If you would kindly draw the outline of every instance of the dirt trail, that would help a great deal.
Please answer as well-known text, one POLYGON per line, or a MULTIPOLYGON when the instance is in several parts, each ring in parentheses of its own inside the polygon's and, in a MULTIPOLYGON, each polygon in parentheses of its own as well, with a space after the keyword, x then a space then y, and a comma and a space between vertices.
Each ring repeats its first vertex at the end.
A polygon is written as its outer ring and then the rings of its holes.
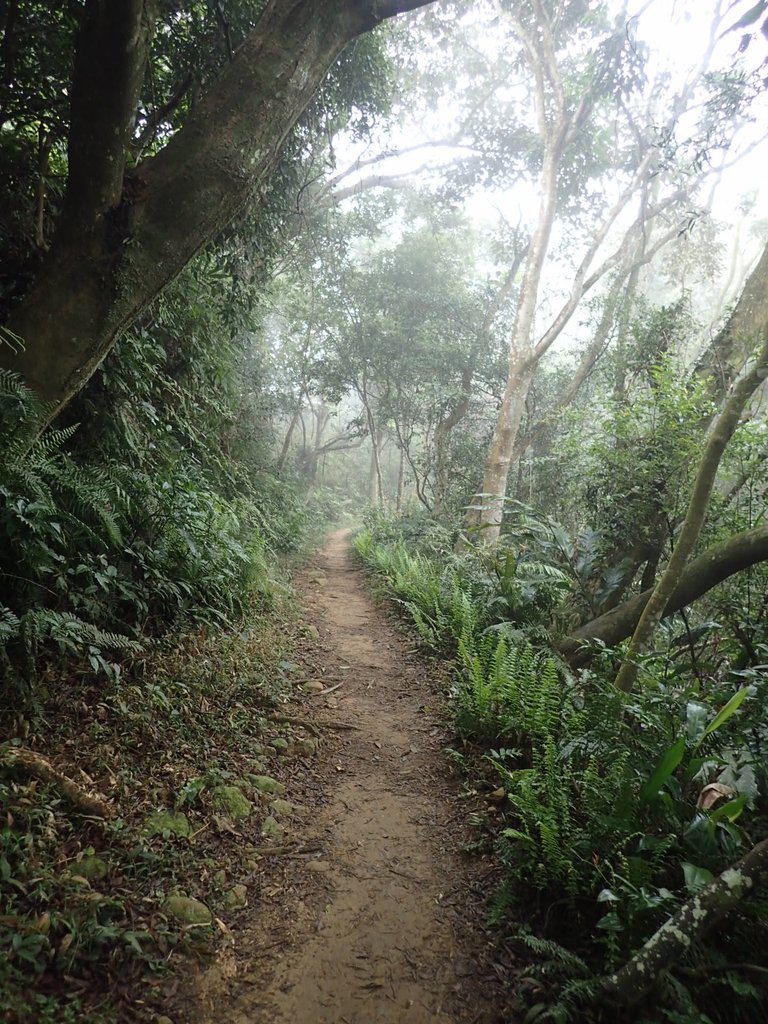
POLYGON ((241 938, 235 964, 209 974, 199 993, 205 1022, 232 1021, 238 1024, 462 1024, 491 1019, 470 952, 455 942, 474 943, 466 919, 467 859, 455 850, 466 808, 456 805, 445 757, 441 752, 446 737, 428 707, 434 700, 421 663, 367 596, 361 571, 352 560, 346 531, 333 533, 317 560, 318 569, 305 583, 307 613, 322 635, 313 656, 328 686, 343 683, 332 697, 316 697, 303 713, 319 722, 336 720, 356 726, 356 730, 334 732, 324 755, 327 773, 313 818, 305 823, 300 840, 317 854, 280 863, 281 877, 269 879, 260 891, 265 906, 254 916, 244 948, 241 938), (228 985, 226 1010, 222 1005, 224 979, 228 985))

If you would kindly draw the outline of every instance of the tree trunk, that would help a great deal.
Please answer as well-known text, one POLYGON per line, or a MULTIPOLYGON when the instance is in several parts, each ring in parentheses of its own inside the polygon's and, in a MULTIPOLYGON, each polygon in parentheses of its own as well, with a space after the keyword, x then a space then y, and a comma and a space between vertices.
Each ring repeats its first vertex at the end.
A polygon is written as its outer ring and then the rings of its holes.
POLYGON ((380 456, 383 433, 380 425, 373 426, 373 421, 371 416, 371 458, 369 472, 368 499, 371 505, 383 506, 383 488, 380 456))
POLYGON ((396 513, 399 515, 402 509, 405 469, 405 453, 401 446, 398 450, 398 468, 396 498, 396 513))
POLYGON ((474 362, 464 367, 461 380, 461 396, 457 403, 445 414, 435 427, 433 441, 435 456, 435 481, 433 489, 433 514, 437 517, 445 513, 447 504, 449 463, 448 456, 448 442, 452 431, 467 414, 471 400, 474 366, 474 362))
POLYGON ((509 473, 515 443, 525 408, 525 403, 533 377, 534 368, 526 351, 516 358, 510 353, 509 373, 496 424, 485 463, 482 490, 474 496, 465 520, 465 528, 477 532, 477 541, 482 545, 491 545, 499 539, 509 473))
POLYGON ((698 540, 703 527, 715 479, 723 453, 738 425, 743 410, 754 393, 768 376, 768 332, 765 333, 754 367, 734 384, 722 411, 711 427, 694 482, 686 516, 668 563, 642 613, 615 682, 618 688, 626 692, 631 690, 637 678, 638 668, 635 658, 647 649, 698 540))
MULTIPOLYGON (((666 618, 697 600, 721 582, 751 566, 768 560, 768 526, 764 525, 735 536, 703 553, 687 566, 669 599, 663 613, 666 618)), ((595 640, 608 647, 614 646, 632 634, 654 590, 650 588, 621 605, 580 627, 560 644, 559 650, 572 666, 577 667, 585 664, 593 657, 587 645, 595 640)))
POLYGON ((739 369, 750 357, 756 338, 761 338, 768 327, 768 246, 766 246, 746 282, 732 313, 712 343, 700 359, 695 369, 696 377, 712 379, 711 394, 717 401, 725 394, 737 376, 739 369))
POLYGON ((303 390, 297 402, 297 405, 292 415, 281 449, 277 464, 277 470, 281 471, 285 464, 290 448, 291 441, 300 417, 300 413, 303 396, 303 390))
POLYGON ((22 351, 0 346, 0 366, 19 372, 48 407, 50 420, 86 382, 117 339, 199 249, 220 232, 265 181, 277 163, 283 143, 346 42, 388 17, 426 4, 426 0, 270 0, 255 27, 163 150, 127 174, 124 170, 148 46, 150 28, 142 0, 88 0, 76 57, 72 88, 72 126, 70 142, 70 176, 64 212, 51 249, 34 286, 11 315, 6 328, 24 341, 22 351))

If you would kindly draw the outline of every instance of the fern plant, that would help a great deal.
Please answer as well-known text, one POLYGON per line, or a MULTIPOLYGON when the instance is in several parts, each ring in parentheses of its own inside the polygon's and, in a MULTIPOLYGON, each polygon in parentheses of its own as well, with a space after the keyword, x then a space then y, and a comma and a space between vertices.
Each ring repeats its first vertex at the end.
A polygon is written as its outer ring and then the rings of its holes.
POLYGON ((519 746, 529 748, 535 743, 560 732, 563 716, 569 709, 568 697, 554 660, 526 643, 516 643, 497 633, 489 633, 477 640, 464 634, 459 640, 458 649, 461 672, 454 690, 455 714, 459 731, 465 735, 484 740, 511 740, 519 746))

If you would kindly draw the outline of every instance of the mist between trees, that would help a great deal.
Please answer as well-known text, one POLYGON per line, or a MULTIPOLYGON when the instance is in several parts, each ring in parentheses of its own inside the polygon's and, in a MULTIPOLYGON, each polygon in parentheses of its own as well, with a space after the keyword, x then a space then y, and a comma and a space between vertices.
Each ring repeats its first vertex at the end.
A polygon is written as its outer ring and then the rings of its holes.
MULTIPOLYGON (((767 524, 768 221, 759 170, 765 161, 766 3, 632 4, 579 0, 429 4, 422 0, 99 2, 50 5, 14 0, 3 8, 0 96, 0 396, 0 647, 7 737, 17 740, 74 671, 116 694, 129 683, 142 652, 191 630, 226 632, 278 606, 280 563, 313 542, 322 523, 368 520, 356 543, 427 646, 454 662, 455 758, 474 781, 503 793, 496 827, 484 822, 480 841, 494 845, 505 881, 494 915, 538 982, 525 1020, 737 1021, 759 1019, 766 1009, 762 880, 766 815, 767 524), (738 860, 750 884, 723 898, 723 871, 738 860), (728 937, 710 928, 727 911, 728 937)), ((6 978, 23 989, 26 966, 17 958, 6 978)))

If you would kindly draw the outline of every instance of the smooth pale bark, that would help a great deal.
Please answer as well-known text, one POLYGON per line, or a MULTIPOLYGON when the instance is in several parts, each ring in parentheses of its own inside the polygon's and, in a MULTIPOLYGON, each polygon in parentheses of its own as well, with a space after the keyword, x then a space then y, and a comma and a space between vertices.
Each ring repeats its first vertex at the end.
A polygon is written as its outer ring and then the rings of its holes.
MULTIPOLYGON (((764 525, 730 538, 726 541, 709 549, 688 564, 670 597, 662 615, 667 617, 693 603, 723 581, 751 566, 768 560, 768 526, 764 525)), ((608 647, 614 646, 632 634, 653 592, 651 587, 617 607, 582 626, 560 644, 559 650, 572 666, 577 667, 590 662, 594 652, 589 649, 589 643, 599 642, 608 647)))
MULTIPOLYGON (((571 319, 584 295, 607 273, 624 262, 629 247, 634 248, 638 227, 636 222, 626 232, 617 250, 592 269, 597 255, 622 212, 645 184, 657 155, 647 147, 629 181, 593 231, 587 249, 574 272, 569 295, 545 331, 535 341, 533 331, 543 270, 546 260, 556 212, 560 170, 569 146, 585 125, 600 88, 602 76, 611 74, 620 48, 606 47, 606 60, 575 105, 569 108, 558 62, 551 24, 542 4, 534 4, 536 26, 529 31, 515 14, 510 17, 523 46, 532 78, 539 136, 543 147, 542 166, 538 183, 539 205, 536 223, 529 245, 509 348, 508 377, 485 464, 482 487, 471 503, 464 522, 468 530, 476 532, 479 544, 493 545, 499 538, 510 467, 527 397, 536 367, 571 319)), ((671 195, 660 206, 667 208, 675 201, 671 195)))
POLYGON ((525 244, 517 252, 501 284, 485 312, 476 342, 469 356, 469 361, 462 371, 458 401, 437 424, 434 431, 433 444, 435 455, 435 481, 433 489, 433 515, 438 516, 445 513, 448 490, 448 475, 449 469, 448 444, 451 433, 467 414, 470 407, 475 367, 481 348, 489 343, 494 321, 505 303, 513 292, 519 271, 530 252, 530 244, 525 244))
POLYGON ((760 842, 742 858, 705 886, 681 906, 623 967, 605 980, 602 995, 604 999, 632 1007, 651 991, 662 972, 670 967, 690 950, 695 941, 699 939, 746 896, 764 886, 768 875, 768 838, 760 842))
POLYGON ((547 415, 516 440, 513 452, 513 460, 519 459, 538 440, 560 412, 572 404, 611 340, 611 335, 618 324, 619 335, 626 324, 640 271, 646 265, 671 241, 679 235, 677 230, 665 233, 649 246, 644 225, 649 216, 648 192, 650 183, 646 183, 642 192, 640 212, 634 227, 637 235, 632 245, 630 233, 625 240, 629 243, 624 247, 624 256, 603 303, 603 310, 592 341, 584 353, 572 377, 555 399, 547 415))
POLYGON ((649 648, 656 629, 697 543, 705 521, 710 498, 721 459, 727 445, 739 424, 742 412, 757 389, 768 378, 768 329, 765 334, 753 368, 734 383, 722 411, 710 428, 694 482, 685 519, 669 560, 654 589, 641 615, 615 682, 619 689, 629 693, 637 679, 638 669, 636 658, 649 648))
POLYGON ((537 10, 537 32, 529 33, 520 20, 512 15, 512 22, 523 46, 534 83, 534 100, 539 134, 543 147, 542 165, 538 183, 539 203, 536 222, 528 247, 509 348, 507 380, 485 463, 481 489, 474 497, 465 518, 466 529, 477 531, 477 541, 485 546, 495 543, 499 537, 511 459, 535 367, 532 335, 541 279, 556 213, 559 166, 572 124, 572 116, 567 113, 565 95, 554 53, 551 26, 542 11, 537 10))
POLYGON ((307 106, 337 56, 350 40, 398 13, 425 5, 429 0, 274 0, 265 7, 258 23, 162 152, 125 173, 128 114, 135 117, 138 84, 144 73, 151 20, 140 0, 88 0, 73 76, 71 169, 64 215, 47 258, 32 289, 12 313, 5 327, 23 341, 23 349, 0 344, 0 366, 19 372, 54 414, 82 387, 121 334, 204 245, 218 234, 253 196, 274 169, 287 135, 307 106))

